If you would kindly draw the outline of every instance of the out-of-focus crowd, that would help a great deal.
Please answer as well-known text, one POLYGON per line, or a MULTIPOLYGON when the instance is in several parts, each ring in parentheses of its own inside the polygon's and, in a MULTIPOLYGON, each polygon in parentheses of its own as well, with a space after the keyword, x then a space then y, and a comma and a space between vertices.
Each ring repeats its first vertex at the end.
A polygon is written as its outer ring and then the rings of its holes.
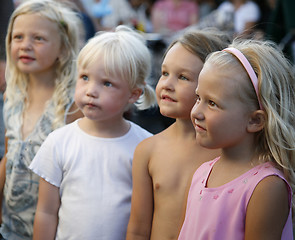
MULTIPOLYGON (((131 26, 145 33, 149 33, 148 38, 154 40, 161 38, 167 41, 176 34, 189 27, 197 28, 214 27, 226 31, 234 36, 252 37, 261 38, 265 37, 274 39, 277 42, 283 41, 282 44, 286 44, 283 38, 291 34, 295 24, 294 18, 291 13, 294 8, 294 3, 290 0, 286 1, 276 0, 71 0, 83 17, 86 40, 96 32, 102 30, 108 30, 122 24, 131 26), (278 31, 279 27, 282 30, 278 31)), ((26 0, 14 0, 15 6, 26 0)))
POLYGON ((201 29, 210 27, 225 31, 233 37, 268 39, 272 40, 279 44, 293 62, 294 49, 293 45, 295 24, 294 16, 291 11, 295 9, 295 3, 290 0, 285 1, 277 0, 168 0, 73 0, 84 21, 85 37, 86 40, 100 30, 109 30, 120 24, 129 25, 143 32, 146 37, 155 57, 152 80, 152 84, 156 84, 160 72, 159 68, 165 47, 174 39, 188 29, 194 28, 201 29))
MULTIPOLYGON (((81 46, 91 37, 98 31, 105 30, 109 30, 121 24, 128 25, 133 27, 145 33, 146 37, 150 44, 152 49, 158 51, 163 50, 172 39, 182 33, 189 28, 196 28, 200 29, 210 27, 216 28, 227 32, 234 37, 239 36, 246 37, 265 38, 273 40, 281 45, 293 61, 293 55, 292 46, 295 24, 294 18, 291 11, 295 9, 295 3, 290 0, 283 1, 279 0, 171 0, 71 0, 73 6, 80 14, 83 20, 84 28, 84 34, 82 38, 81 46)), ((11 0, 15 7, 25 0, 11 0)), ((5 30, 1 30, 1 42, 5 34, 5 30)), ((6 16, 12 11, 6 11, 6 16)), ((3 5, 8 4, 3 2, 3 5)), ((6 8, 1 6, 2 9, 6 8)))

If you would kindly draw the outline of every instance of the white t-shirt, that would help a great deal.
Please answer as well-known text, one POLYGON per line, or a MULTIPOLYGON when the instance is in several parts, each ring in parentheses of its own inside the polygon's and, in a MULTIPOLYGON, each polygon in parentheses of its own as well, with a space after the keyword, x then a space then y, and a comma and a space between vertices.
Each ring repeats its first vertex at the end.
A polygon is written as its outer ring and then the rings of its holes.
POLYGON ((218 8, 219 11, 222 11, 230 13, 234 13, 234 25, 235 31, 236 33, 240 33, 244 31, 245 29, 245 24, 248 22, 256 22, 259 20, 260 16, 260 10, 257 4, 251 1, 247 1, 246 3, 241 6, 235 11, 234 8, 233 4, 227 1, 221 4, 218 8))
POLYGON ((126 232, 129 219, 131 205, 132 183, 132 162, 134 150, 139 142, 153 135, 130 121, 131 127, 126 135, 116 138, 101 138, 92 136, 87 134, 78 127, 78 120, 72 123, 54 131, 49 135, 38 151, 29 168, 50 183, 60 188, 61 205, 58 214, 59 220, 56 239, 111 240, 116 240, 125 239, 126 232))

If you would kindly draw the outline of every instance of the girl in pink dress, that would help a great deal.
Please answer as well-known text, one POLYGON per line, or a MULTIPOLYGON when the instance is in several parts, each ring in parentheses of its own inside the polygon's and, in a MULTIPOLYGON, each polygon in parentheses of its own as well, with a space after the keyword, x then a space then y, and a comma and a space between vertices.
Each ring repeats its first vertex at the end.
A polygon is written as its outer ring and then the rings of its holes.
POLYGON ((196 138, 201 146, 212 149, 218 148, 222 149, 220 157, 202 165, 194 174, 189 192, 185 219, 178 239, 218 240, 261 239, 293 239, 292 230, 292 193, 295 181, 295 133, 294 129, 295 115, 295 108, 294 73, 291 65, 273 43, 253 40, 235 40, 229 48, 214 53, 207 59, 199 76, 198 86, 196 90, 196 102, 191 113, 192 119, 196 132, 196 138))

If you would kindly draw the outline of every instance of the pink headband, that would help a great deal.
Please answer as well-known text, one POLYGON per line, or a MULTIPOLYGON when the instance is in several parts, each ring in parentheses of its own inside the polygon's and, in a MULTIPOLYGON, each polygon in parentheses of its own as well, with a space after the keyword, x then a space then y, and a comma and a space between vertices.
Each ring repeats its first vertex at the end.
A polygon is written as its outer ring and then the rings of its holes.
POLYGON ((243 66, 245 70, 246 70, 250 78, 255 90, 258 100, 260 109, 262 110, 263 108, 260 100, 258 88, 258 79, 251 65, 247 59, 243 54, 242 52, 235 48, 227 48, 223 50, 232 54, 238 59, 243 66))

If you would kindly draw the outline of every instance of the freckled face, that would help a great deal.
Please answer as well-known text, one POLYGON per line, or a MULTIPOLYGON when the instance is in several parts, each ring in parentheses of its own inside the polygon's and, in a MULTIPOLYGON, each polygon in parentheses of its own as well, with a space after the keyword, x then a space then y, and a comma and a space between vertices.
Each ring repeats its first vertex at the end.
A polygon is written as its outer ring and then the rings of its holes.
POLYGON ((21 71, 30 74, 38 73, 55 72, 55 63, 61 53, 61 40, 57 24, 37 14, 24 14, 17 16, 13 24, 11 46, 11 56, 12 60, 21 71))
POLYGON ((75 97, 75 101, 77 105, 81 110, 87 118, 97 121, 101 121, 114 119, 121 118, 128 104, 131 103, 132 92, 129 88, 129 84, 126 81, 115 76, 108 76, 105 72, 103 61, 93 61, 91 64, 90 62, 86 68, 78 67, 78 77, 76 85, 75 97))
POLYGON ((203 147, 212 148, 223 148, 230 147, 242 142, 246 139, 247 133, 246 128, 251 112, 245 103, 242 102, 238 96, 240 81, 249 81, 246 79, 241 79, 228 70, 220 69, 209 64, 205 64, 199 76, 199 83, 196 91, 197 99, 191 113, 192 121, 196 131, 196 137, 198 141, 203 147))
POLYGON ((160 78, 156 87, 157 100, 159 105, 161 114, 168 117, 175 118, 190 119, 190 113, 193 106, 195 102, 195 90, 197 86, 199 73, 203 66, 203 63, 199 57, 189 51, 185 48, 179 43, 177 43, 170 49, 164 59, 162 66, 162 74, 160 78))

